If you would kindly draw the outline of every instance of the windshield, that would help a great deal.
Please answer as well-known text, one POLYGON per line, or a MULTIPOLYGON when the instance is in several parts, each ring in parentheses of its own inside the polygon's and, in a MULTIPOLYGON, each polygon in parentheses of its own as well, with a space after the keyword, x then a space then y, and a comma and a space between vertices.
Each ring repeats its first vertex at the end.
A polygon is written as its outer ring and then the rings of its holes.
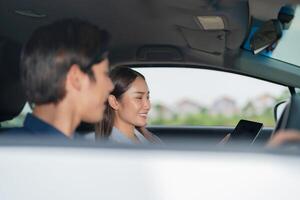
MULTIPOLYGON (((298 7, 295 10, 295 14, 291 24, 288 30, 283 30, 283 34, 276 47, 273 52, 269 52, 263 51, 260 54, 288 63, 300 66, 300 57, 298 51, 298 50, 300 46, 300 37, 299 39, 300 31, 300 6, 296 6, 298 7)), ((250 50, 249 43, 249 41, 253 34, 257 29, 259 27, 252 27, 252 29, 249 37, 247 41, 244 46, 245 49, 250 50)))
POLYGON ((269 55, 270 57, 289 63, 299 66, 300 66, 300 58, 299 54, 300 40, 299 35, 300 37, 300 7, 299 5, 296 9, 294 18, 291 25, 289 29, 285 31, 283 31, 283 36, 279 42, 273 53, 269 55))

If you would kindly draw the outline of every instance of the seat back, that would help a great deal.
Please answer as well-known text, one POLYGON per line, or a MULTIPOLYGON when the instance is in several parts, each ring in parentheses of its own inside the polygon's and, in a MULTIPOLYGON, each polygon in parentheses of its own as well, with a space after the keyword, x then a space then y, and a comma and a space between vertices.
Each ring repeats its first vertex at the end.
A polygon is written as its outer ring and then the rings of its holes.
POLYGON ((12 119, 20 113, 26 102, 25 96, 21 86, 20 77, 20 68, 19 68, 21 48, 21 44, 20 44, 9 39, 4 37, 0 37, 0 98, 0 122, 12 119))

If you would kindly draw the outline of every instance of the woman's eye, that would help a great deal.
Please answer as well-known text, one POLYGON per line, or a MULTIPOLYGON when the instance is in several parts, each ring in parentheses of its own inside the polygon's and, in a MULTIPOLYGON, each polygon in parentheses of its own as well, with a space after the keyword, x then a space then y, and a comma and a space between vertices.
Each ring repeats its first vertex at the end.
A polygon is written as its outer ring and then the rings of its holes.
POLYGON ((136 99, 142 99, 142 97, 136 97, 136 99))

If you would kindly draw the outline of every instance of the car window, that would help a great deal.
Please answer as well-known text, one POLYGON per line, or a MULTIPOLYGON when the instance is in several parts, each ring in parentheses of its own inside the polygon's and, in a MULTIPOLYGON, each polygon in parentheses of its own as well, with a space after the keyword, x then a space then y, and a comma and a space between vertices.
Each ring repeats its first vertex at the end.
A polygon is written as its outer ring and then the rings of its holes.
MULTIPOLYGON (((245 119, 262 122, 266 127, 274 127, 275 122, 274 120, 273 107, 279 102, 287 99, 290 95, 287 87, 245 76, 224 72, 203 69, 181 68, 137 68, 134 69, 142 73, 145 77, 149 87, 152 106, 149 116, 149 125, 193 125, 216 126, 235 126, 240 119, 245 119)), ((1 127, 21 127, 27 113, 31 113, 32 111, 28 103, 26 103, 21 113, 12 120, 1 122, 1 127)), ((296 92, 300 92, 299 88, 296 92)))
POLYGON ((245 119, 262 122, 265 127, 274 127, 274 118, 273 109, 277 102, 287 99, 290 94, 287 87, 245 76, 224 72, 203 69, 183 68, 136 68, 136 70, 142 73, 146 78, 150 91, 150 97, 152 104, 152 108, 149 114, 149 125, 194 125, 217 126, 235 126, 240 119, 245 119))
POLYGON ((20 114, 16 117, 11 120, 6 121, 2 122, 1 123, 1 127, 21 127, 23 124, 25 117, 27 113, 31 113, 32 111, 31 106, 30 108, 29 103, 26 103, 23 108, 20 114))

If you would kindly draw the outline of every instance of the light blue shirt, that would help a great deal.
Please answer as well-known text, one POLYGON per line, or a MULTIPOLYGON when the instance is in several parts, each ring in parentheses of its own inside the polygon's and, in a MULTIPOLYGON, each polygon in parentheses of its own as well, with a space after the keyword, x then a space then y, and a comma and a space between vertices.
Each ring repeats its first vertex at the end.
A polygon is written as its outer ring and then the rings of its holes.
MULTIPOLYGON (((128 138, 125 134, 123 134, 120 130, 115 127, 113 127, 111 134, 108 138, 109 141, 114 143, 125 144, 129 144, 136 145, 136 143, 128 138)), ((140 142, 140 144, 150 144, 150 143, 138 130, 134 129, 134 133, 136 137, 137 137, 140 142)))

